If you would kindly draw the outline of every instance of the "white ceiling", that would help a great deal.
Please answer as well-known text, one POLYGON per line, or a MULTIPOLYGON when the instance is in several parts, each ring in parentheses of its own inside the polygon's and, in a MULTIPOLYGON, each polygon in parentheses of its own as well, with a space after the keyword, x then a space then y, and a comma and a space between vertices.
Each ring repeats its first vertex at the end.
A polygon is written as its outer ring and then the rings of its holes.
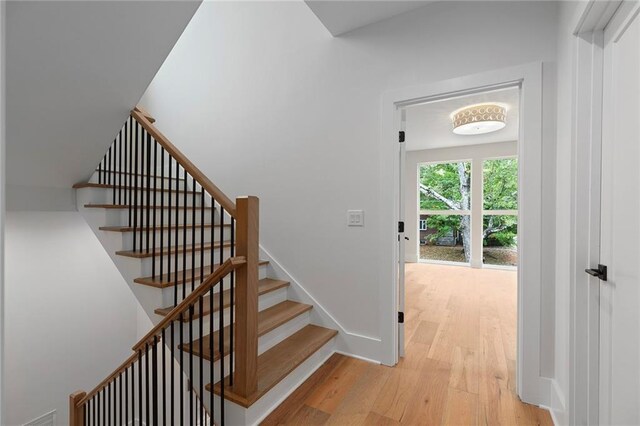
POLYGON ((514 87, 491 92, 487 92, 413 106, 407 108, 406 123, 406 150, 410 151, 500 142, 513 141, 518 140, 519 89, 514 87), (482 135, 457 135, 452 132, 452 123, 449 114, 464 106, 487 102, 496 102, 507 105, 506 126, 499 131, 482 135))
POLYGON ((21 186, 70 188, 72 184, 89 177, 124 122, 130 110, 138 101, 199 6, 200 1, 12 1, 7 3, 6 72, 6 167, 8 184, 21 186))
POLYGON ((313 12, 330 32, 335 37, 353 30, 421 7, 435 1, 415 0, 410 1, 398 0, 376 0, 372 1, 364 0, 305 0, 305 2, 313 12))

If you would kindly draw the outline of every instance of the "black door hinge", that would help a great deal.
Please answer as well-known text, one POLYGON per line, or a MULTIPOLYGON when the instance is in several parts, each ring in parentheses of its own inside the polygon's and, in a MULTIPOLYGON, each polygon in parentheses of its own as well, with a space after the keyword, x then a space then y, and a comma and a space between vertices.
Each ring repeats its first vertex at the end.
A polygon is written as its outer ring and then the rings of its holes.
POLYGON ((399 323, 403 324, 404 322, 404 312, 398 312, 398 323, 399 323))
POLYGON ((405 222, 402 221, 398 222, 398 233, 404 233, 404 223, 405 222))
POLYGON ((585 272, 592 276, 596 277, 603 281, 607 281, 607 266, 605 265, 599 264, 597 269, 586 269, 585 272))
POLYGON ((401 143, 405 142, 405 131, 399 131, 399 142, 401 143))

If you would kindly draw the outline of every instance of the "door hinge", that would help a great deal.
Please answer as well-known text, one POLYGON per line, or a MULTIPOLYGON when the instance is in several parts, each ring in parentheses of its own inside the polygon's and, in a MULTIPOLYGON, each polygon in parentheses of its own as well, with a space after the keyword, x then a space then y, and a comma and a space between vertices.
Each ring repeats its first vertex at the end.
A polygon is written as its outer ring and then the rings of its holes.
POLYGON ((405 142, 405 131, 399 131, 399 142, 401 143, 405 142))
POLYGON ((404 322, 404 312, 398 312, 398 323, 399 323, 403 324, 404 322))
POLYGON ((398 224, 398 233, 404 233, 404 223, 403 221, 399 221, 398 224))
POLYGON ((585 269, 585 272, 592 276, 596 277, 603 281, 607 281, 607 266, 605 265, 599 264, 597 269, 585 269))

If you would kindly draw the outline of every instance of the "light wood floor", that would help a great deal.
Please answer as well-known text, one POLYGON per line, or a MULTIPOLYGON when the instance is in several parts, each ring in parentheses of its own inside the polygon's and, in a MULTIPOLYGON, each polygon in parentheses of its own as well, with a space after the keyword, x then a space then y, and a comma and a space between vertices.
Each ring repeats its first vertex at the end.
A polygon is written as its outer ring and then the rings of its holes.
POLYGON ((329 360, 264 421, 263 425, 291 424, 304 425, 515 425, 552 425, 548 411, 521 402, 515 394, 516 322, 516 272, 498 270, 422 264, 407 264, 407 274, 405 321, 406 327, 407 355, 393 368, 373 364, 336 354, 329 360))

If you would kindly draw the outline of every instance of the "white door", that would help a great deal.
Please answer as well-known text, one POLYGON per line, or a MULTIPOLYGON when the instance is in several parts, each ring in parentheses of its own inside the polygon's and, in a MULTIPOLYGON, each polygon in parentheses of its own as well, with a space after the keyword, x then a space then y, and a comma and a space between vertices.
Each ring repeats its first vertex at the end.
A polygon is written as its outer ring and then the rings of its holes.
POLYGON ((405 352, 404 318, 405 298, 405 234, 404 230, 405 222, 405 160, 406 152, 404 140, 405 139, 406 117, 406 109, 401 109, 401 116, 399 138, 399 143, 400 147, 399 152, 399 203, 398 210, 399 214, 398 243, 398 334, 398 355, 404 358, 405 352))
POLYGON ((640 19, 637 15, 638 3, 624 4, 605 30, 602 159, 601 236, 600 263, 608 266, 607 280, 600 283, 600 425, 640 425, 640 126, 640 19))

